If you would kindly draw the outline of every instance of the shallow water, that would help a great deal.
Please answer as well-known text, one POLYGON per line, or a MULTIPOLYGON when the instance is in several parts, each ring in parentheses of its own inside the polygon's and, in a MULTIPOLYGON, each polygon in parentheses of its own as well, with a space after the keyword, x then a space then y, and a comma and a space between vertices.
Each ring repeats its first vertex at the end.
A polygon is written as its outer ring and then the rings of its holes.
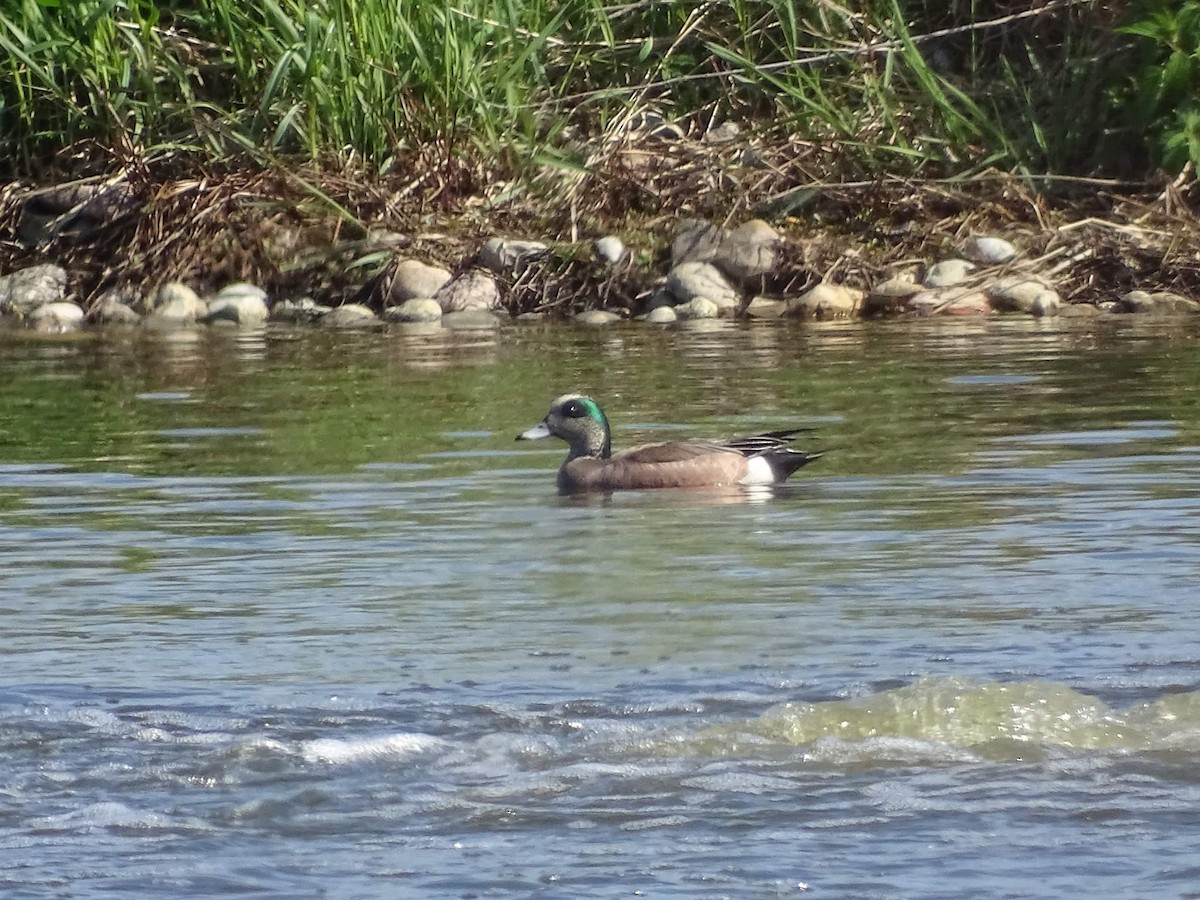
POLYGON ((62 340, 0 333, 0 616, 0 891, 4 896, 519 897, 828 897, 1199 896, 1200 724, 1200 346, 1195 328, 1124 320, 1095 324, 1015 321, 730 327, 704 332, 523 327, 488 333, 108 335, 62 340), (552 485, 563 447, 512 442, 559 393, 579 387, 603 400, 618 443, 806 425, 829 454, 772 494, 652 492, 586 499, 558 498, 552 485))

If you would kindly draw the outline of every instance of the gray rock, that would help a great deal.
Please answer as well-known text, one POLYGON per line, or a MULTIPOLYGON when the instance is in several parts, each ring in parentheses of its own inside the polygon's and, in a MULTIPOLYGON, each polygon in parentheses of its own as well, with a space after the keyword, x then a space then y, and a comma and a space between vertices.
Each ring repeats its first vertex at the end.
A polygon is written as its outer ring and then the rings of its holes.
POLYGON ((151 302, 148 319, 153 319, 155 324, 178 323, 195 323, 208 313, 208 307, 191 288, 179 282, 171 282, 162 286, 151 302))
POLYGON ((678 320, 714 319, 720 315, 722 308, 719 304, 706 297, 697 297, 685 303, 679 304, 673 308, 678 320))
POLYGON ((141 315, 129 304, 120 300, 115 294, 101 297, 91 310, 89 317, 94 322, 101 325, 135 325, 141 321, 141 315))
POLYGON ((207 304, 207 311, 201 320, 210 324, 222 322, 243 326, 260 326, 268 320, 270 312, 266 302, 266 291, 254 285, 245 283, 237 283, 224 288, 207 304))
POLYGON ((643 317, 644 321, 653 324, 670 324, 678 321, 678 316, 674 308, 670 306, 660 306, 653 309, 643 317))
POLYGON ((84 322, 85 314, 82 308, 75 303, 64 301, 56 301, 39 306, 28 315, 28 323, 38 331, 63 331, 72 330, 81 326, 84 322))
POLYGON ((736 309, 740 304, 740 295, 716 266, 705 262, 685 262, 674 267, 667 276, 666 289, 677 301, 685 303, 702 296, 713 302, 721 309, 736 309))
POLYGON ((310 324, 319 320, 331 311, 331 307, 317 303, 310 298, 305 297, 298 300, 288 300, 277 302, 270 311, 270 320, 291 324, 310 324))
POLYGON ((610 235, 595 240, 593 247, 596 257, 610 265, 616 265, 626 258, 627 250, 624 244, 618 237, 610 235))
POLYGON ((922 283, 927 288, 936 288, 947 287, 959 284, 966 280, 975 269, 975 265, 968 261, 960 259, 948 259, 935 264, 928 269, 922 283))
POLYGON ((747 222, 727 234, 721 243, 712 261, 725 274, 736 281, 746 281, 764 276, 773 270, 777 263, 782 239, 776 230, 763 220, 755 219, 747 222))
POLYGON ((452 275, 447 269, 412 259, 406 259, 399 262, 393 270, 387 301, 389 305, 400 305, 409 300, 417 298, 431 298, 452 279, 452 275))
POLYGON ((0 314, 23 316, 46 304, 64 300, 66 293, 67 273, 60 265, 42 264, 25 268, 0 278, 0 314))
POLYGON ((499 328, 502 323, 502 318, 487 310, 473 309, 446 313, 441 320, 444 327, 448 329, 468 331, 493 330, 499 328))
POLYGON ((710 129, 704 134, 702 139, 705 143, 712 144, 720 144, 727 143, 736 139, 740 133, 740 127, 736 122, 728 121, 717 125, 710 129))
POLYGON ((787 309, 786 301, 760 297, 754 297, 744 309, 744 315, 749 318, 764 319, 774 319, 783 316, 787 309))
POLYGON ((494 278, 487 272, 477 269, 469 269, 447 283, 435 293, 433 298, 438 302, 445 313, 479 310, 487 311, 498 308, 501 302, 499 288, 494 278))
POLYGON ((325 328, 340 329, 351 329, 370 328, 381 324, 379 319, 371 309, 363 305, 352 303, 333 308, 320 319, 320 325, 325 328))
POLYGON ((852 316, 860 310, 864 297, 864 292, 844 285, 822 282, 798 297, 788 301, 786 311, 788 315, 804 318, 828 319, 833 318, 844 318, 852 316))
POLYGON ((932 290, 925 290, 908 298, 906 307, 909 311, 922 315, 979 315, 991 313, 993 309, 985 292, 968 287, 951 286, 932 290))
POLYGON ((410 299, 399 305, 384 310, 383 317, 387 322, 401 322, 405 323, 424 322, 439 322, 443 315, 441 305, 435 300, 429 297, 410 299))
POLYGON ((725 237, 724 230, 703 220, 693 219, 686 219, 681 221, 672 243, 672 268, 687 262, 706 262, 715 257, 725 237))
POLYGON ((489 269, 502 275, 513 272, 530 261, 546 254, 549 249, 548 245, 538 241, 512 240, 493 237, 485 243, 479 254, 479 263, 489 269))
POLYGON ((973 236, 968 237, 962 247, 963 255, 969 260, 982 265, 995 265, 1005 263, 1016 257, 1017 251, 1013 245, 1004 239, 990 236, 973 236))
POLYGON ((1090 303, 1064 303, 1059 308, 1058 314, 1064 318, 1093 318, 1104 314, 1102 310, 1096 306, 1090 303))
POLYGON ((1170 292, 1156 292, 1150 293, 1136 289, 1123 295, 1118 302, 1118 308, 1125 312, 1159 314, 1186 314, 1200 312, 1200 303, 1184 296, 1170 292))
POLYGON ((571 317, 572 321, 578 324, 587 325, 605 325, 621 321, 623 317, 613 312, 605 310, 594 309, 580 312, 571 317))

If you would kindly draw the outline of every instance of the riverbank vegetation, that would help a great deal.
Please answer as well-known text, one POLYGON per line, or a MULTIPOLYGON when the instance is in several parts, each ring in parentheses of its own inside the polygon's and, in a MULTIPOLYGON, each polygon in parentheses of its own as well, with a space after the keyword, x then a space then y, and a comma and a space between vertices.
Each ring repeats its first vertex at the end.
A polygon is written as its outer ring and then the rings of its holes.
POLYGON ((373 232, 524 230, 569 239, 617 227, 652 230, 661 213, 731 219, 752 215, 861 232, 916 220, 926 240, 987 206, 1000 223, 1047 223, 1059 210, 1072 217, 1186 216, 1200 147, 1200 15, 1198 0, 1058 0, 961 4, 875 0, 859 4, 750 0, 717 3, 481 0, 436 5, 415 0, 10 0, 0 18, 0 267, 47 252, 105 260, 92 279, 197 277, 207 258, 230 256, 230 223, 241 226, 229 275, 278 276, 266 223, 282 216, 320 222, 331 242, 373 232), (41 197, 52 221, 91 201, 101 227, 35 232, 22 220, 41 197), (120 187, 120 202, 95 205, 95 196, 49 189, 67 183, 120 187))

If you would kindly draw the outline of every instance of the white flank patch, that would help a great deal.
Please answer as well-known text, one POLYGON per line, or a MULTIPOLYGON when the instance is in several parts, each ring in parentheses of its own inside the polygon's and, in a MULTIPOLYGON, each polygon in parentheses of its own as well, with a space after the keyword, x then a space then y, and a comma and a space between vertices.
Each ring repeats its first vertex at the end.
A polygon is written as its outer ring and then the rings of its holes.
POLYGON ((775 483, 775 475, 768 461, 762 456, 752 456, 747 459, 747 474, 738 482, 743 485, 769 485, 775 483))

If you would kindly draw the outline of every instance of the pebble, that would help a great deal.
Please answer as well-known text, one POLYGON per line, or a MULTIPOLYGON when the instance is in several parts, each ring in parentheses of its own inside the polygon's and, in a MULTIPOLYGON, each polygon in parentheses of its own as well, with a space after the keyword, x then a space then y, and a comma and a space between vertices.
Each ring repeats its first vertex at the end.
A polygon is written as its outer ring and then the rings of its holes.
POLYGON ((65 301, 56 301, 41 305, 28 315, 28 322, 38 331, 68 331, 79 327, 83 323, 85 316, 84 310, 76 303, 65 301))
POLYGON ((728 276, 736 281, 746 281, 761 277, 771 272, 777 264, 782 238, 774 228, 760 218, 745 223, 725 236, 713 259, 713 263, 728 276))
POLYGON ((384 301, 389 305, 398 306, 411 299, 432 297, 451 280, 452 276, 450 271, 442 267, 428 264, 414 259, 405 259, 397 263, 392 273, 388 294, 384 301))
POLYGON ((627 250, 620 238, 610 235, 596 239, 593 245, 593 250, 597 258, 609 265, 616 265, 626 258, 627 250))
POLYGON ((491 330, 499 328, 502 322, 500 317, 486 310, 475 309, 455 312, 444 314, 441 321, 444 327, 448 329, 468 331, 491 330))
POLYGON ((708 297, 697 297, 687 302, 676 305, 674 311, 677 319, 682 320, 713 319, 719 317, 723 307, 708 297))
POLYGON ((481 310, 485 311, 497 308, 500 304, 500 294, 498 285, 492 275, 480 269, 469 269, 448 282, 434 294, 433 298, 438 302, 445 313, 473 310, 481 310))
POLYGON ((659 306, 651 310, 643 317, 644 321, 653 324, 669 324, 674 323, 679 319, 675 309, 667 305, 659 306))
POLYGON ((923 286, 927 288, 936 288, 947 287, 959 284, 967 279, 976 267, 973 263, 962 259, 947 259, 935 264, 928 269, 922 282, 923 286))
POLYGON ((1057 314, 1061 302, 1058 294, 1048 282, 1036 277, 1012 276, 987 285, 983 289, 994 308, 1000 311, 1014 311, 1038 316, 1053 315, 1057 314))
POLYGON ((93 306, 89 317, 93 322, 103 325, 132 325, 140 322, 141 316, 131 305, 123 301, 116 296, 104 296, 93 306))
POLYGON ((266 300, 267 294, 262 288, 248 283, 240 283, 226 286, 208 303, 206 313, 201 320, 210 324, 224 322, 242 326, 260 326, 268 320, 270 313, 266 300))
POLYGON ((549 246, 541 241, 513 240, 494 237, 486 241, 479 254, 479 262, 488 269, 501 274, 511 273, 534 259, 544 255, 549 251, 549 246))
POLYGON ((389 322, 400 322, 407 323, 440 321, 443 315, 441 305, 429 296, 409 299, 398 305, 390 307, 384 310, 383 319, 389 322))
POLYGON ((964 242, 962 249, 963 255, 969 260, 984 265, 995 265, 1005 263, 1016 257, 1017 250, 1011 243, 1004 239, 991 236, 971 236, 964 242))
POLYGON ((0 314, 23 316, 46 304, 63 300, 66 294, 67 272, 60 266, 49 264, 41 264, 22 269, 0 278, 0 314))
POLYGON ((785 313, 791 316, 821 319, 850 317, 861 308, 865 292, 844 285, 822 282, 798 297, 788 300, 785 313))
POLYGON ((686 262, 674 267, 668 275, 665 286, 670 295, 680 302, 685 303, 699 297, 705 298, 716 304, 719 309, 736 309, 740 304, 740 295, 716 266, 706 262, 686 262))
POLYGON ((579 312, 571 317, 572 321, 578 324, 587 325, 605 325, 620 321, 623 317, 611 311, 596 309, 592 309, 579 312))
POLYGON ((369 328, 378 325, 380 321, 371 309, 361 304, 350 303, 332 309, 320 319, 320 325, 327 328, 342 329, 369 328))
POLYGON ((194 323, 207 314, 208 307, 191 288, 180 282, 169 282, 161 287, 151 301, 151 308, 147 318, 154 320, 152 324, 167 324, 174 323, 183 324, 194 323))

